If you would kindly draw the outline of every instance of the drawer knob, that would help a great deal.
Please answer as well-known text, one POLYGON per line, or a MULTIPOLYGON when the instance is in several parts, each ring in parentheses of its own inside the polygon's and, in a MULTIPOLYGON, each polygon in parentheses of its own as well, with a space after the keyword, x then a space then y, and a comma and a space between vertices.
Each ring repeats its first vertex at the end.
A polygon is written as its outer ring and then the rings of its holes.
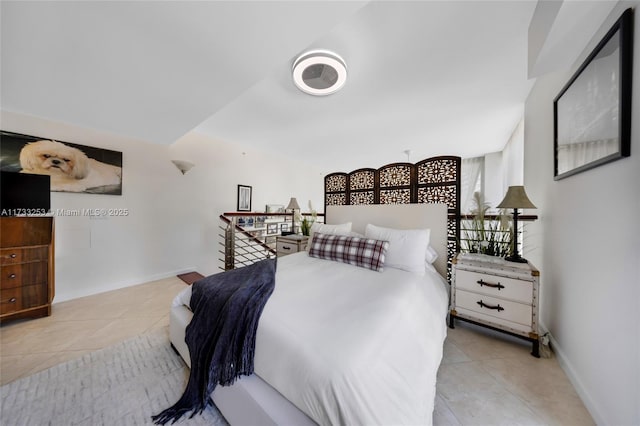
POLYGON ((14 297, 8 300, 10 301, 7 302, 11 303, 14 303, 18 300, 14 297))
POLYGON ((16 253, 12 253, 9 257, 13 259, 17 257, 16 253))
POLYGON ((13 273, 9 275, 9 278, 12 279, 16 278, 16 274, 14 273, 13 273))
POLYGON ((499 312, 504 310, 505 309, 498 304, 497 306, 488 305, 481 300, 476 303, 481 306, 480 307, 489 309, 493 310, 497 310, 499 312))
POLYGON ((491 287, 492 288, 496 288, 499 290, 505 287, 498 282, 497 284, 489 283, 485 282, 481 279, 476 283, 478 284, 482 287, 483 286, 491 287))

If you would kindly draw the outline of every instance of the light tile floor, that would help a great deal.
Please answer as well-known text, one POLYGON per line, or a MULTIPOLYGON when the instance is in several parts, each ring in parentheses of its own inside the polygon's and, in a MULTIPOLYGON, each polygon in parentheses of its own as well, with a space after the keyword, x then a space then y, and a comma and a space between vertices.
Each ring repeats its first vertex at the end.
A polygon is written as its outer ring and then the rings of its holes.
MULTIPOLYGON (((594 425, 593 421, 555 358, 537 359, 530 355, 530 345, 523 341, 458 321, 454 330, 449 329, 444 348, 444 356, 438 375, 434 420, 435 425, 521 425, 536 424, 561 425, 594 425)), ((172 299, 185 285, 180 279, 172 277, 128 288, 54 304, 52 316, 44 318, 9 322, 0 326, 0 383, 4 384, 154 329, 167 327, 169 307, 172 299)))

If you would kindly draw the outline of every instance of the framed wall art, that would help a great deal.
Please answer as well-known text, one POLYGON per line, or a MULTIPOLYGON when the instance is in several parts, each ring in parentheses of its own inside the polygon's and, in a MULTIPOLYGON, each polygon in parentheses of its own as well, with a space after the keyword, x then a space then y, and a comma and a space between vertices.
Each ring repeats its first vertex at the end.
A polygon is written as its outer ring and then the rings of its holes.
POLYGON ((2 156, 0 160, 0 169, 4 171, 46 175, 50 176, 51 191, 116 195, 122 195, 122 174, 123 156, 121 152, 55 140, 43 137, 20 134, 4 131, 0 131, 0 139, 2 147, 2 156))
POLYGON ((237 185, 237 211, 251 211, 252 187, 244 185, 237 185))
POLYGON ((554 100, 554 179, 558 180, 612 161, 630 156, 631 134, 631 116, 633 32, 633 9, 627 9, 591 53, 554 100))

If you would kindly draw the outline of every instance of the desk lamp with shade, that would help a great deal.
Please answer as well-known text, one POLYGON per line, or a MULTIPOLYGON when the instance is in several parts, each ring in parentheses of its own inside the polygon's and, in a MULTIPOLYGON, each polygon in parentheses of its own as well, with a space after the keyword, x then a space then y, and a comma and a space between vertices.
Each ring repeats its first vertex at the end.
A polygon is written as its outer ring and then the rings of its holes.
POLYGON ((295 214, 296 210, 300 210, 300 207, 295 197, 292 197, 287 207, 285 208, 292 211, 292 226, 291 233, 295 234, 296 233, 295 222, 295 214))
POLYGON ((525 191, 524 186, 510 186, 504 198, 497 208, 513 208, 513 227, 514 231, 513 244, 513 253, 509 256, 505 257, 505 260, 518 263, 527 263, 526 259, 521 257, 518 251, 518 208, 536 209, 537 208, 529 199, 525 191))

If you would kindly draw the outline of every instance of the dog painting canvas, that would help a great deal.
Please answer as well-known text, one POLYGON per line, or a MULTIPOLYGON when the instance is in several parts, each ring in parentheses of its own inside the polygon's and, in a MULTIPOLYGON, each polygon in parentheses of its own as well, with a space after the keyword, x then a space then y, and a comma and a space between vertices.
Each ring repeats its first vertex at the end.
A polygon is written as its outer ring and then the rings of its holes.
POLYGON ((2 131, 0 135, 0 170, 47 175, 51 176, 51 191, 84 193, 122 195, 122 153, 115 151, 64 142, 46 138, 24 135, 2 131))

